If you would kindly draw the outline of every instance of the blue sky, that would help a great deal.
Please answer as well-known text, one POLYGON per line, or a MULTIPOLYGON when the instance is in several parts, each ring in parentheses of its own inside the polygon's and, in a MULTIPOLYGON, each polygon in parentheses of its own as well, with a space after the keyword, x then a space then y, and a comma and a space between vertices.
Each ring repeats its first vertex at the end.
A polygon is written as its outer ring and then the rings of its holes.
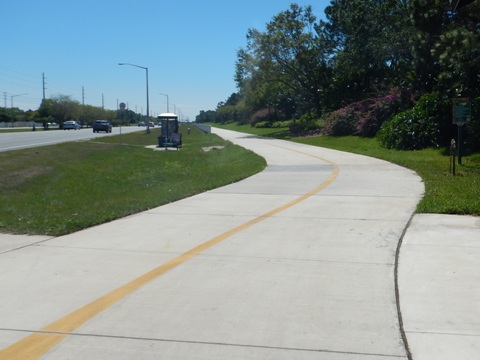
POLYGON ((193 121, 200 110, 214 110, 219 102, 227 99, 237 89, 233 80, 237 50, 246 45, 246 34, 249 27, 264 30, 266 23, 294 2, 302 6, 311 5, 318 18, 324 18, 324 9, 331 1, 323 0, 292 1, 288 0, 115 0, 11 0, 2 3, 2 23, 3 35, 0 47, 0 105, 14 106, 25 110, 38 108, 42 98, 42 72, 45 76, 47 98, 61 94, 93 106, 102 106, 102 95, 105 109, 117 109, 117 102, 124 102, 134 111, 146 113, 146 73, 143 69, 130 66, 118 66, 119 62, 130 63, 148 68, 149 79, 150 116, 167 111, 167 97, 159 93, 168 95, 170 109, 193 121))

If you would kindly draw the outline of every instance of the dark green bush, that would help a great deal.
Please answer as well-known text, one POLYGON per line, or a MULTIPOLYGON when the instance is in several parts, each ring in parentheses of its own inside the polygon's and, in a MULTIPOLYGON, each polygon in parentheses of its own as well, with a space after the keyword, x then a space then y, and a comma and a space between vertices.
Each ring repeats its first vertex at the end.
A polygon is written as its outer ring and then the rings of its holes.
POLYGON ((289 126, 289 131, 291 135, 296 136, 304 135, 310 133, 319 129, 319 123, 314 110, 311 110, 303 115, 297 120, 292 120, 289 126))
POLYGON ((389 121, 384 123, 377 135, 381 145, 386 148, 392 148, 402 150, 416 150, 431 147, 447 146, 453 135, 453 127, 451 124, 451 101, 437 92, 423 95, 416 103, 414 107, 399 114, 389 121))
POLYGON ((270 128, 272 124, 271 122, 267 121, 260 121, 254 124, 252 124, 253 127, 258 128, 270 128))
POLYGON ((466 147, 467 151, 472 152, 476 152, 480 151, 480 97, 476 98, 472 101, 472 106, 471 121, 465 128, 465 137, 466 147))

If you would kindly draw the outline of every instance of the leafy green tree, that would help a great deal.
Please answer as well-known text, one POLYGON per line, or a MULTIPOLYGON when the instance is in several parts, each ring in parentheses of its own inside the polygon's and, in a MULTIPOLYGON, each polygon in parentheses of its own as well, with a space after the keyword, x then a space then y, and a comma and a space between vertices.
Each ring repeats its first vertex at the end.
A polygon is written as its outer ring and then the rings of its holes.
POLYGON ((325 90, 329 82, 329 73, 328 60, 319 36, 316 19, 311 6, 301 7, 296 4, 291 4, 289 9, 276 15, 271 22, 267 23, 265 32, 261 32, 255 29, 250 29, 247 34, 247 48, 240 50, 237 54, 237 58, 235 79, 242 95, 246 97, 247 102, 251 104, 252 110, 257 110, 279 102, 280 94, 288 93, 288 97, 295 101, 298 110, 307 111, 313 108, 321 115, 324 100, 325 90))
POLYGON ((8 112, 7 108, 0 107, 0 122, 6 122, 10 121, 11 117, 8 113, 8 112))
MULTIPOLYGON (((279 82, 276 82, 269 74, 274 71, 271 69, 272 63, 264 59, 256 58, 253 55, 252 44, 248 45, 247 50, 241 49, 237 52, 237 56, 235 80, 238 88, 241 101, 237 102, 237 105, 241 105, 242 109, 237 112, 243 117, 244 122, 254 114, 259 109, 263 109, 270 103, 276 99, 276 95, 286 91, 279 82)), ((251 35, 251 32, 257 30, 251 30, 249 36, 251 35)))
POLYGON ((78 112, 79 102, 74 100, 68 95, 58 95, 50 99, 44 99, 41 104, 38 111, 41 118, 51 118, 62 126, 63 126, 64 121, 71 119, 76 119, 78 112))
MULTIPOLYGON (((95 120, 102 119, 110 120, 114 124, 119 116, 115 110, 107 110, 100 107, 79 104, 79 102, 74 100, 69 96, 63 95, 59 95, 50 99, 44 99, 41 104, 37 112, 38 116, 44 123, 54 121, 58 123, 62 126, 64 121, 72 119, 77 121, 84 125, 92 125, 95 120)), ((138 114, 136 114, 130 110, 125 110, 124 121, 125 119, 129 120, 121 123, 133 123, 138 121, 138 114)))
POLYGON ((479 16, 472 13, 472 8, 467 6, 459 10, 454 6, 458 3, 436 0, 412 0, 410 4, 411 14, 411 19, 415 26, 416 32, 414 52, 414 63, 416 86, 424 92, 430 92, 436 90, 442 91, 452 96, 460 95, 474 97, 478 94, 480 79, 478 75, 480 70, 480 37, 479 16))
POLYGON ((480 37, 478 33, 473 32, 462 26, 448 31, 440 36, 439 41, 433 50, 434 54, 438 56, 440 68, 439 79, 439 87, 444 89, 453 96, 463 96, 474 97, 479 94, 480 84, 480 37))
POLYGON ((451 21, 449 14, 450 7, 447 1, 431 0, 412 0, 410 4, 410 15, 416 29, 415 40, 413 51, 414 59, 413 63, 414 71, 415 87, 423 93, 433 92, 437 87, 440 71, 440 64, 438 60, 438 55, 432 51, 438 43, 443 32, 448 28, 451 21))
POLYGON ((405 74, 409 71, 412 59, 411 52, 411 40, 413 33, 413 27, 409 21, 408 8, 408 0, 387 0, 383 1, 367 0, 332 0, 330 5, 325 10, 327 21, 322 21, 321 26, 324 43, 328 44, 332 63, 334 68, 331 91, 332 97, 336 99, 336 106, 363 99, 378 90, 393 84, 401 85, 405 78, 405 74))
POLYGON ((47 117, 52 115, 53 113, 54 102, 56 102, 52 99, 43 99, 38 110, 39 116, 42 118, 47 118, 47 117))
MULTIPOLYGON (((357 133, 366 136, 374 136, 378 128, 395 114, 407 109, 395 117, 395 121, 385 124, 383 134, 395 143, 395 131, 402 133, 399 148, 416 148, 432 144, 443 145, 450 134, 449 111, 442 108, 444 100, 455 96, 480 97, 480 33, 478 4, 469 1, 461 2, 462 6, 456 6, 457 1, 433 0, 332 0, 325 10, 326 20, 317 22, 311 6, 301 7, 293 3, 288 9, 274 16, 263 32, 253 28, 247 31, 247 46, 238 50, 234 77, 239 93, 218 105, 216 111, 201 113, 197 120, 222 122, 236 119, 258 121, 266 125, 282 115, 289 119, 304 119, 294 122, 298 133, 310 130, 320 114, 332 113, 324 118, 324 123, 342 132, 357 133), (403 94, 400 102, 385 103, 392 97, 392 88, 403 94), (366 111, 356 111, 359 105, 368 104, 366 111), (418 106, 408 109, 420 98, 418 106), (442 110, 432 112, 429 107, 442 110)), ((470 126, 468 130, 471 135, 475 130, 470 126)))
POLYGON ((199 114, 199 115, 196 116, 196 122, 200 123, 209 122, 216 123, 217 121, 217 115, 215 111, 211 110, 206 111, 202 110, 201 110, 199 114))

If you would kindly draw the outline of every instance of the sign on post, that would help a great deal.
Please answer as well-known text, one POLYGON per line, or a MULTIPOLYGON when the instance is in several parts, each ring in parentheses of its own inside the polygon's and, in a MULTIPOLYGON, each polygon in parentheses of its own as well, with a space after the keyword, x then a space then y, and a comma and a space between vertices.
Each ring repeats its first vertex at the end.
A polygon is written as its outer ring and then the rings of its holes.
POLYGON ((452 113, 453 124, 457 124, 457 138, 458 160, 458 164, 462 165, 462 126, 470 122, 471 116, 471 104, 468 98, 458 98, 453 100, 453 110, 452 108, 453 114, 452 113))
POLYGON ((453 124, 456 124, 460 126, 464 125, 466 123, 470 122, 471 116, 471 107, 469 99, 465 98, 460 98, 456 99, 453 99, 453 124))

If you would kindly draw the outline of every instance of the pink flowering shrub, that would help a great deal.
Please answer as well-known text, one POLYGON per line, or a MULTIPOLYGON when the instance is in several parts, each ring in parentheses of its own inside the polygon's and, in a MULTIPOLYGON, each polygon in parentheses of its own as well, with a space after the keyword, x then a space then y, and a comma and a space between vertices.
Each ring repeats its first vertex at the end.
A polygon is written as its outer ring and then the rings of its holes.
POLYGON ((399 89, 392 89, 389 94, 380 97, 367 99, 350 104, 345 107, 330 113, 326 115, 323 132, 328 135, 338 136, 355 135, 365 137, 374 137, 383 123, 391 118, 403 108, 412 102, 408 93, 399 89))

